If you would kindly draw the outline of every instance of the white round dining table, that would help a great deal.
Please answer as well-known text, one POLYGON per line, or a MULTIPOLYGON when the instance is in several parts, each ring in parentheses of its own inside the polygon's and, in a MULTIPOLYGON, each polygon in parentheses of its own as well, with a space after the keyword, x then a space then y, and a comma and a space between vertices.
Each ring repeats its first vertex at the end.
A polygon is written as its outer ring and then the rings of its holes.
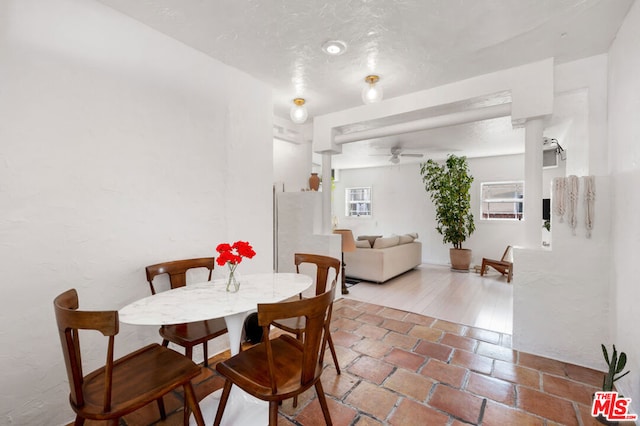
MULTIPOLYGON (((309 288, 314 280, 308 275, 292 273, 263 273, 242 275, 240 287, 237 292, 226 292, 226 282, 222 279, 216 279, 211 281, 191 284, 143 298, 128 305, 119 310, 119 320, 124 323, 136 325, 165 325, 199 321, 223 317, 227 325, 231 354, 235 356, 239 351, 244 319, 249 313, 256 310, 258 304, 280 302, 298 294, 309 288)), ((226 406, 221 425, 263 425, 268 423, 268 404, 253 397, 234 387, 226 406)), ((206 424, 212 424, 217 408, 221 392, 220 390, 205 397, 200 403, 201 408, 206 424)), ((192 415, 190 424, 196 424, 192 415)))

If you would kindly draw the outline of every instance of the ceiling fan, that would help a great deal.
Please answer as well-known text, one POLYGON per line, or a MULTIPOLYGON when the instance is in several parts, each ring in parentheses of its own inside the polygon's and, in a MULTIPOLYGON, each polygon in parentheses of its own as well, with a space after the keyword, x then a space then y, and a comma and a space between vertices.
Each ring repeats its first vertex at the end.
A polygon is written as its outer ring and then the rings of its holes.
MULTIPOLYGON (((393 164, 398 164, 400 160, 399 156, 400 157, 423 157, 423 154, 402 153, 402 148, 398 147, 392 147, 390 150, 390 156, 389 161, 393 164)), ((378 155, 389 155, 387 154, 375 154, 378 155)))

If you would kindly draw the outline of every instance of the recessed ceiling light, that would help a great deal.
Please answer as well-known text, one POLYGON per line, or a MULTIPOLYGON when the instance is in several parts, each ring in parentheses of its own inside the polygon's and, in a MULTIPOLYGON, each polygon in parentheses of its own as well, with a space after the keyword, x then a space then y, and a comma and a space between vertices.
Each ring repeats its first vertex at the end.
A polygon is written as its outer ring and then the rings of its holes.
POLYGON ((322 50, 329 55, 333 56, 337 56, 342 54, 346 51, 347 47, 346 43, 342 41, 338 40, 329 40, 322 45, 322 50))

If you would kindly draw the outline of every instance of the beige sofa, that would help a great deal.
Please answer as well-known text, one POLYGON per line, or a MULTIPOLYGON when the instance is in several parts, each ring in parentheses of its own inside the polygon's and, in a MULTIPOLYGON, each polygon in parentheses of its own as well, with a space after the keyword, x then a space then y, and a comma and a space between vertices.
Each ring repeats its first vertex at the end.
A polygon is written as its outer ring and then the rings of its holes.
POLYGON ((422 263, 422 244, 418 241, 414 241, 418 234, 406 234, 402 236, 380 237, 361 236, 357 242, 356 251, 343 253, 347 277, 371 282, 382 283, 396 276, 415 268, 422 263), (372 240, 374 247, 370 246, 372 240))

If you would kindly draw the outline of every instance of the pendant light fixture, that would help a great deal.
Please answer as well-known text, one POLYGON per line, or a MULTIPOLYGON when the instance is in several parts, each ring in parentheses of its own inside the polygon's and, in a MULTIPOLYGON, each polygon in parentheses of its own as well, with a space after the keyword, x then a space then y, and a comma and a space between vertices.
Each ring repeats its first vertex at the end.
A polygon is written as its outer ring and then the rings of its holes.
POLYGON ((379 75, 367 75, 364 80, 367 84, 364 88, 362 92, 362 99, 365 104, 375 103, 381 101, 383 97, 383 92, 382 88, 377 84, 379 80, 379 75))
POLYGON ((305 122, 308 116, 307 110, 305 106, 305 99, 301 98, 295 98, 293 101, 294 105, 292 107, 290 111, 290 116, 292 121, 297 124, 301 124, 305 122))

